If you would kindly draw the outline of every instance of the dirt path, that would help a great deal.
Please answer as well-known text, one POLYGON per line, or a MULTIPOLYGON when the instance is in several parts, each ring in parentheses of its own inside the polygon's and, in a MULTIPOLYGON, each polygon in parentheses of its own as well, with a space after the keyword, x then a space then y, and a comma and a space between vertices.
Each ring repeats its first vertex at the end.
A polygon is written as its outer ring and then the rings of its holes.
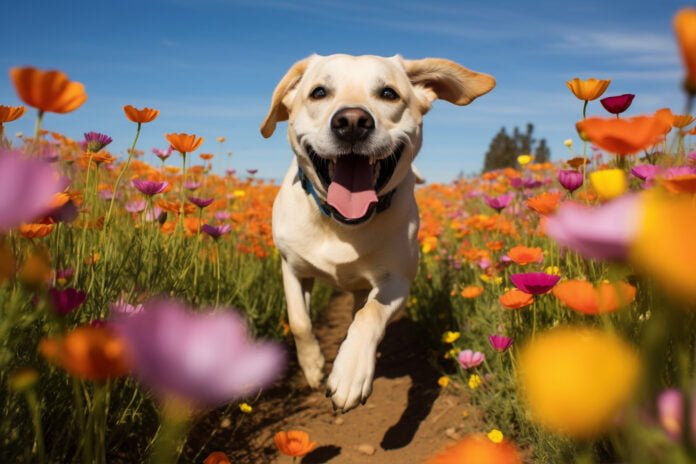
MULTIPOLYGON (((445 447, 465 429, 470 431, 475 420, 464 393, 447 388, 443 390, 436 384, 440 373, 427 362, 422 328, 403 316, 390 323, 379 349, 373 392, 367 403, 345 414, 335 414, 330 402, 322 391, 309 390, 296 363, 291 363, 287 377, 275 387, 265 392, 255 404, 255 409, 235 431, 222 426, 198 428, 194 432, 207 435, 215 449, 227 452, 234 464, 291 463, 291 459, 277 454, 272 435, 281 430, 297 429, 306 431, 320 446, 302 460, 303 464, 331 463, 420 464, 435 452, 445 447)), ((327 359, 326 373, 330 372, 331 365, 351 320, 352 295, 335 295, 323 312, 315 330, 327 359)))

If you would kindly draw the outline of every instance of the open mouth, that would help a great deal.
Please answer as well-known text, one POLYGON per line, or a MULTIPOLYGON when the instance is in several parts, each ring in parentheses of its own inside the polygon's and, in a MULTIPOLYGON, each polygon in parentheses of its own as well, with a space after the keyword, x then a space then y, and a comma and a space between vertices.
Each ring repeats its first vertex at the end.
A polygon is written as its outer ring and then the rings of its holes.
POLYGON ((327 202, 332 209, 334 216, 343 222, 351 224, 357 224, 369 218, 374 210, 378 201, 377 192, 386 186, 393 174, 402 154, 404 144, 399 144, 395 150, 388 156, 377 160, 369 156, 358 154, 350 154, 337 156, 334 160, 322 157, 315 152, 310 145, 305 147, 310 159, 317 174, 327 191, 327 202))

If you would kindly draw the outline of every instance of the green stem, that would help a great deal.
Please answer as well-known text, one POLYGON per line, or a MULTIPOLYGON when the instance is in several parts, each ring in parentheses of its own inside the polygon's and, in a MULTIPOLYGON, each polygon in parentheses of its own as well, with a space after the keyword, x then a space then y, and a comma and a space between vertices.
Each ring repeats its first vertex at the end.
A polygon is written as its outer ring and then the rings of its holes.
POLYGON ((165 405, 161 414, 161 427, 153 445, 150 460, 150 464, 169 464, 178 462, 188 427, 188 419, 179 412, 173 412, 167 411, 168 407, 165 405))
POLYGON ((134 150, 140 134, 142 124, 138 123, 135 137, 131 147, 128 153, 128 157, 124 167, 119 174, 115 183, 113 192, 109 208, 105 218, 104 226, 106 227, 109 223, 115 199, 117 194, 118 188, 123 177, 128 169, 130 163, 133 156, 134 150))
POLYGON ((38 456, 38 462, 42 463, 46 463, 46 458, 44 440, 41 419, 40 407, 35 390, 31 388, 26 391, 25 396, 30 412, 32 419, 33 428, 34 428, 35 441, 34 445, 38 456))
POLYGON ((34 139, 34 145, 38 147, 38 143, 44 114, 44 111, 39 109, 37 119, 35 124, 34 139))

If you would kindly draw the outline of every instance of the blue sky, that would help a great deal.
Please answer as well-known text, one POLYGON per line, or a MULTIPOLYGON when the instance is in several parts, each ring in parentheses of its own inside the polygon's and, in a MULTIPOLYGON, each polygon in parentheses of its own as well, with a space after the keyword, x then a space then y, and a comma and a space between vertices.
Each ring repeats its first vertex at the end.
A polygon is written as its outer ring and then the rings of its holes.
MULTIPOLYGON (((63 70, 73 79, 84 83, 90 98, 81 109, 66 115, 47 114, 44 126, 78 139, 84 131, 99 131, 113 136, 112 153, 122 155, 133 139, 135 125, 124 118, 122 105, 149 106, 162 110, 159 119, 144 126, 138 147, 149 152, 152 147, 165 147, 164 132, 189 132, 207 137, 199 152, 216 152, 215 168, 258 168, 260 177, 281 178, 292 156, 286 141, 284 123, 270 140, 263 139, 258 130, 276 84, 292 63, 312 53, 336 53, 390 55, 398 53, 407 58, 443 57, 497 77, 497 88, 465 108, 438 101, 424 121, 424 145, 416 164, 430 181, 450 181, 459 171, 475 172, 481 169, 483 156, 492 137, 501 128, 534 122, 537 136, 547 138, 554 158, 567 156, 563 140, 573 136, 581 105, 563 84, 572 77, 613 79, 606 96, 634 92, 637 96, 628 115, 668 106, 678 111, 684 106, 680 86, 682 70, 671 27, 672 16, 683 3, 668 1, 594 1, 486 2, 322 0, 311 1, 193 0, 55 1, 10 0, 3 2, 3 20, 0 29, 0 104, 20 104, 7 74, 11 66, 26 65, 63 70), (213 139, 224 135, 228 141, 222 146, 213 139)), ((34 114, 7 125, 7 134, 32 132, 34 114)), ((588 108, 591 115, 604 113, 597 101, 588 108)))

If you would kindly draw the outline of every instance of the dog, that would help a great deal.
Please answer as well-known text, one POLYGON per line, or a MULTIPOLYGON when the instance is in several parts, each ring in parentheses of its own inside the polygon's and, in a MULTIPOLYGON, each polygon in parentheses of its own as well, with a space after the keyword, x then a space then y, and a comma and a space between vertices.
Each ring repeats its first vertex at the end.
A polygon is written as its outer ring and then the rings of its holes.
POLYGON ((405 305, 418 266, 419 252, 417 237, 419 218, 414 192, 417 175, 411 165, 422 144, 422 119, 436 98, 464 106, 494 88, 495 80, 492 76, 467 69, 452 61, 433 58, 408 60, 401 57, 355 56, 338 54, 327 56, 313 55, 294 64, 280 81, 273 92, 270 108, 260 128, 263 137, 270 138, 279 122, 288 120, 288 139, 295 155, 274 202, 272 217, 273 238, 281 258, 282 275, 290 328, 296 344, 298 360, 309 386, 318 388, 323 380, 324 357, 312 329, 310 314, 310 295, 315 279, 321 279, 338 289, 353 293, 357 311, 337 354, 325 387, 335 409, 344 412, 364 403, 371 393, 378 346, 390 318, 405 305))

